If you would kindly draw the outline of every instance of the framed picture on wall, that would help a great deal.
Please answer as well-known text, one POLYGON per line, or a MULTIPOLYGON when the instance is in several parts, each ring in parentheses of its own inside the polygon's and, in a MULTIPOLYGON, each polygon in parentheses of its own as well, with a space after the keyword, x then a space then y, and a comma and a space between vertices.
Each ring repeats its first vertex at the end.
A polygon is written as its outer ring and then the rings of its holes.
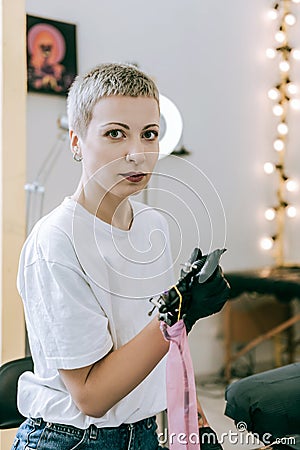
POLYGON ((76 42, 76 25, 68 23, 27 15, 27 85, 28 91, 66 96, 67 92, 77 73, 76 42))

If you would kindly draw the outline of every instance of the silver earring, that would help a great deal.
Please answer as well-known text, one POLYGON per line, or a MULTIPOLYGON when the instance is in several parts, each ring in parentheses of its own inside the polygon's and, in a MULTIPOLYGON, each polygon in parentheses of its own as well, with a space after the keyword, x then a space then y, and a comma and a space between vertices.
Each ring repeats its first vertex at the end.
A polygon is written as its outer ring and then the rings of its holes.
POLYGON ((83 158, 82 157, 79 153, 79 148, 78 146, 74 146, 73 159, 77 162, 81 162, 83 158))

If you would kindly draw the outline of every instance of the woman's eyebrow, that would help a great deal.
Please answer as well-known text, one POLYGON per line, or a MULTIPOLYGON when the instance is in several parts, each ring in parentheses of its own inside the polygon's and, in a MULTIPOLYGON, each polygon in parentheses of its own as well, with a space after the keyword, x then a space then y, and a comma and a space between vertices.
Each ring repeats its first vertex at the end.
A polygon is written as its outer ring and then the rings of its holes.
MULTIPOLYGON (((123 123, 117 122, 109 122, 102 125, 102 127, 104 127, 110 125, 117 125, 122 127, 128 130, 131 128, 127 125, 123 123)), ((155 123, 154 123, 146 125, 142 130, 144 130, 143 131, 149 128, 156 127, 160 128, 159 127, 159 124, 155 123)))
POLYGON ((126 129, 129 130, 130 128, 129 126, 123 123, 115 122, 109 122, 102 125, 102 127, 104 127, 108 125, 116 125, 121 126, 126 129))
POLYGON ((146 130, 146 129, 154 127, 158 127, 159 129, 159 125, 155 123, 147 125, 141 130, 146 130))

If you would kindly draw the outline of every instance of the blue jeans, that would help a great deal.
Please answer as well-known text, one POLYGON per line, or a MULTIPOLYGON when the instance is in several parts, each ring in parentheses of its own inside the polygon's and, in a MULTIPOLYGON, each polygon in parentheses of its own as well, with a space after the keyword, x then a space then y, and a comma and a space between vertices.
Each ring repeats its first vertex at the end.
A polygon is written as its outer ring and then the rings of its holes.
POLYGON ((47 450, 147 450, 157 450, 163 448, 159 446, 156 430, 157 426, 154 416, 132 424, 123 424, 119 427, 103 428, 98 428, 93 425, 85 430, 66 425, 54 423, 46 423, 41 418, 25 420, 18 430, 11 450, 24 450, 28 449, 47 450))

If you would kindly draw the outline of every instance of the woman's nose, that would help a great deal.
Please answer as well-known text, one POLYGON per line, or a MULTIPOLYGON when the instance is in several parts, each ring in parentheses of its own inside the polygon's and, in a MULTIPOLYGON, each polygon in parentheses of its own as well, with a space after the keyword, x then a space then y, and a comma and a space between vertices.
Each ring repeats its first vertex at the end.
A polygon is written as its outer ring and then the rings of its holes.
POLYGON ((136 149, 132 149, 127 153, 126 158, 125 156, 127 162, 132 162, 137 165, 143 163, 145 160, 145 154, 143 150, 135 148, 136 149))
POLYGON ((144 152, 140 153, 131 153, 131 152, 126 155, 126 161, 129 162, 133 162, 137 165, 140 164, 145 161, 145 157, 144 152))

